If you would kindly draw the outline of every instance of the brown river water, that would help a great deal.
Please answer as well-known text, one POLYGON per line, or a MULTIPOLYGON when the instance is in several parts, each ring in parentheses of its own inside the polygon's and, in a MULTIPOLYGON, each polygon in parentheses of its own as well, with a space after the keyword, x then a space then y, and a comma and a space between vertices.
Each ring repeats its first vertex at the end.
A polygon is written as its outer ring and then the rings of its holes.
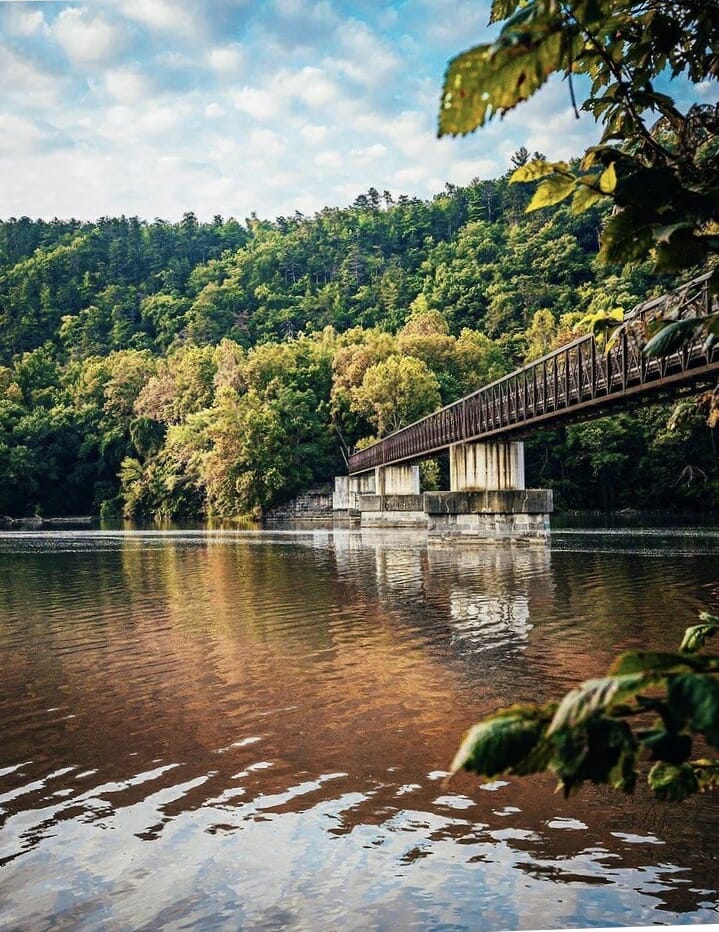
POLYGON ((585 678, 603 674, 619 648, 647 644, 672 649, 701 609, 719 611, 719 530, 555 531, 551 547, 429 546, 423 534, 318 528, 286 531, 12 532, 0 534, 0 924, 3 930, 119 929, 494 930, 719 922, 719 793, 672 805, 656 803, 643 788, 628 798, 591 785, 568 801, 555 792, 552 777, 488 783, 466 774, 446 780, 447 767, 467 727, 483 714, 516 701, 545 701, 585 678))

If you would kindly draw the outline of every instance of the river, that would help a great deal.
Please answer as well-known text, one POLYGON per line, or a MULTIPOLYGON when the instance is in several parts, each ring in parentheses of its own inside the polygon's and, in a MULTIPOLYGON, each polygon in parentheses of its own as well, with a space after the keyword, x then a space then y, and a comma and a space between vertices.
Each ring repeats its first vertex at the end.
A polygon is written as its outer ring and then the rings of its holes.
POLYGON ((590 785, 568 801, 555 792, 552 777, 486 782, 464 773, 448 781, 445 772, 464 731, 483 714, 516 701, 545 701, 585 678, 603 674, 618 649, 649 644, 671 650, 702 608, 719 612, 719 532, 715 529, 560 529, 546 547, 432 545, 419 533, 319 528, 281 531, 65 531, 0 533, 0 926, 5 930, 116 929, 494 930, 719 922, 719 794, 659 805, 642 787, 630 798, 590 785))

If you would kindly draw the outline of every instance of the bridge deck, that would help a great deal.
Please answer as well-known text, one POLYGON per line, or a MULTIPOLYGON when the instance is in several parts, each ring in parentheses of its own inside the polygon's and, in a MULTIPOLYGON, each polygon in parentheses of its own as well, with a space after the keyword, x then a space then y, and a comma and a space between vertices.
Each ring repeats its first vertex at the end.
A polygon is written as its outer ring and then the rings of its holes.
POLYGON ((458 442, 515 438, 535 427, 551 425, 560 420, 583 419, 605 413, 626 403, 633 396, 664 391, 672 393, 714 381, 719 377, 719 344, 707 348, 703 340, 698 340, 678 351, 659 358, 646 359, 642 354, 648 322, 669 313, 676 318, 702 317, 719 309, 716 300, 712 303, 706 274, 669 294, 643 303, 631 312, 616 344, 607 352, 598 346, 592 335, 582 337, 363 449, 352 454, 349 459, 349 474, 358 474, 378 466, 420 459, 441 451, 458 442))

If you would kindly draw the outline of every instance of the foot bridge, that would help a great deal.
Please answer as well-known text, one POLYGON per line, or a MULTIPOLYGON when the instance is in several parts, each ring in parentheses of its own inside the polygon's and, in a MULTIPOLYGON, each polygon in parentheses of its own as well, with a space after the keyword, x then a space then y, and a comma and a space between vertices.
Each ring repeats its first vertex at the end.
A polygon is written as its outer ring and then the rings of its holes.
POLYGON ((583 336, 369 446, 350 455, 348 465, 349 476, 336 478, 335 509, 360 511, 362 526, 427 526, 431 536, 473 538, 480 540, 547 539, 552 508, 552 492, 525 488, 523 438, 534 429, 601 416, 649 397, 673 396, 715 383, 719 377, 719 342, 712 344, 701 336, 665 356, 647 358, 642 353, 652 321, 701 319, 719 310, 718 301, 709 294, 709 272, 670 293, 637 305, 627 317, 609 351, 598 345, 593 335, 583 336), (450 457, 450 492, 420 492, 418 461, 448 450, 450 457))

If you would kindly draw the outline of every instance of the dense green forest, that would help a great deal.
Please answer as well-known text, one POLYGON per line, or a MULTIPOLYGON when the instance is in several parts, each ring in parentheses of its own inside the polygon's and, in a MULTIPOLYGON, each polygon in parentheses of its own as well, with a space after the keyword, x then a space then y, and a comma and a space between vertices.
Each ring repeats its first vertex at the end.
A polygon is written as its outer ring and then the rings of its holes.
MULTIPOLYGON (((598 264, 595 254, 605 215, 597 207, 576 217, 566 206, 524 214, 532 186, 510 185, 505 177, 447 189, 429 201, 370 190, 345 209, 327 208, 312 216, 201 222, 188 212, 178 224, 121 217, 88 222, 11 219, 0 223, 0 515, 95 513, 162 518, 255 514, 344 469, 343 452, 356 443, 385 434, 578 335, 593 312, 632 305, 676 283, 652 274, 648 264, 622 268, 598 264)), ((684 414, 667 425, 673 406, 644 406, 617 416, 538 434, 528 443, 528 478, 533 485, 553 487, 560 508, 681 507, 719 505, 716 439, 699 412, 686 402, 684 414)), ((520 151, 513 167, 528 157, 520 151)))

